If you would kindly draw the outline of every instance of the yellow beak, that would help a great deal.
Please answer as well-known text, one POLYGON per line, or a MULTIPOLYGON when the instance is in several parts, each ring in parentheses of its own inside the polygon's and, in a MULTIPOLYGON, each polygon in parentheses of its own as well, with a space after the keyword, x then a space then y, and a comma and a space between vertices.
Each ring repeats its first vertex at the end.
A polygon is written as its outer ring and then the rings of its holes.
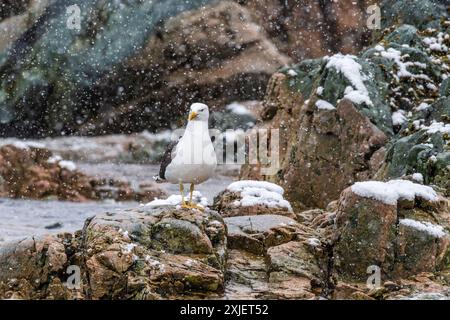
POLYGON ((197 113, 193 111, 193 112, 190 113, 188 119, 190 121, 196 118, 198 114, 197 113))

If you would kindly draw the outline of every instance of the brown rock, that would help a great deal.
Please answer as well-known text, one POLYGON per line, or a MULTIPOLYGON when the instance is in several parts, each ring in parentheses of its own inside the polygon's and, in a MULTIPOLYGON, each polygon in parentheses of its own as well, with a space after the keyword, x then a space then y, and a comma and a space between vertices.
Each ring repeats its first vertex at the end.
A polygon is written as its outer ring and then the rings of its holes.
POLYGON ((71 247, 69 240, 61 237, 51 236, 46 236, 39 239, 28 238, 17 243, 8 244, 0 248, 0 298, 28 299, 40 299, 44 297, 51 298, 68 298, 72 295, 62 286, 60 281, 56 280, 60 275, 63 275, 69 263, 66 248, 71 247))
POLYGON ((230 249, 238 249, 261 255, 264 254, 269 247, 275 246, 297 239, 305 234, 314 233, 310 229, 301 225, 294 220, 290 218, 277 215, 260 215, 256 216, 242 216, 225 218, 224 220, 228 228, 228 245, 230 249))
POLYGON ((301 242, 291 241, 268 249, 266 257, 269 275, 269 288, 273 294, 282 299, 310 299, 314 298, 321 293, 326 276, 320 268, 317 259, 312 252, 310 247, 306 244, 301 242))
POLYGON ((44 148, 29 147, 25 148, 20 148, 13 145, 5 145, 0 147, 0 195, 15 198, 25 197, 23 198, 41 199, 54 198, 71 201, 81 201, 105 199, 113 199, 121 201, 140 201, 147 202, 166 194, 154 184, 143 185, 137 190, 132 189, 130 183, 111 179, 101 179, 88 176, 77 170, 70 170, 56 162, 48 161, 52 155, 50 151, 44 148))
POLYGON ((428 210, 422 209, 421 201, 419 196, 406 205, 401 198, 397 203, 389 204, 374 199, 362 197, 354 193, 350 187, 343 192, 339 201, 339 207, 336 214, 333 239, 333 259, 335 272, 345 279, 365 281, 368 277, 366 271, 369 266, 375 265, 381 268, 381 275, 383 280, 405 278, 421 272, 438 272, 444 268, 450 252, 448 248, 450 243, 448 211, 435 211, 428 206, 428 210))
POLYGON ((256 19, 265 29, 271 39, 281 51, 290 56, 294 61, 298 62, 306 58, 312 58, 321 57, 332 52, 342 52, 346 53, 357 52, 362 48, 368 33, 366 28, 365 11, 372 1, 363 0, 353 1, 329 1, 319 2, 311 0, 292 0, 279 2, 268 0, 249 0, 245 1, 238 1, 255 13, 256 19))
MULTIPOLYGON (((374 152, 384 145, 387 141, 387 136, 380 130, 349 101, 344 99, 337 106, 336 111, 320 110, 315 110, 314 101, 306 103, 300 93, 291 90, 287 76, 280 74, 275 74, 268 85, 268 89, 265 104, 264 123, 259 127, 280 129, 280 169, 277 175, 260 178, 279 184, 286 190, 285 198, 290 201, 295 209, 307 207, 325 208, 329 202, 337 199, 343 189, 357 181, 365 180, 376 172, 371 171, 369 162, 374 152)), ((245 165, 242 170, 241 177, 255 176, 253 165, 245 165)))
POLYGON ((388 205, 376 200, 361 197, 352 192, 349 187, 342 193, 336 218, 336 244, 334 248, 334 255, 335 267, 340 273, 349 275, 353 279, 363 280, 367 279, 367 268, 372 265, 377 265, 384 270, 389 270, 393 265, 395 256, 394 249, 394 244, 396 233, 395 225, 397 221, 396 206, 388 205))
POLYGON ((226 254, 226 228, 220 216, 212 211, 180 210, 172 208, 144 210, 129 210, 116 213, 107 213, 87 220, 83 230, 73 235, 48 236, 40 240, 31 239, 12 244, 0 249, 0 298, 53 299, 152 299, 190 297, 195 298, 218 296, 224 289, 224 274, 226 254), (66 270, 69 265, 79 266, 80 272, 80 288, 73 289, 66 286, 67 277, 66 270), (169 223, 173 226, 168 231, 161 232, 160 225, 169 223))

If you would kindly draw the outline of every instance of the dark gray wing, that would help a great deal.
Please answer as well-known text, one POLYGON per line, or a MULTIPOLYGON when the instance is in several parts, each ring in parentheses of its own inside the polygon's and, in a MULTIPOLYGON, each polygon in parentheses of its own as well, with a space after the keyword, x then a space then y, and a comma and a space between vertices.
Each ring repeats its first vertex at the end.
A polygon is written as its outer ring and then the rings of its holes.
POLYGON ((169 143, 165 152, 162 158, 160 167, 159 176, 157 180, 164 180, 166 179, 165 175, 167 166, 171 163, 172 159, 172 154, 174 147, 175 149, 180 139, 178 139, 178 141, 173 141, 169 143))

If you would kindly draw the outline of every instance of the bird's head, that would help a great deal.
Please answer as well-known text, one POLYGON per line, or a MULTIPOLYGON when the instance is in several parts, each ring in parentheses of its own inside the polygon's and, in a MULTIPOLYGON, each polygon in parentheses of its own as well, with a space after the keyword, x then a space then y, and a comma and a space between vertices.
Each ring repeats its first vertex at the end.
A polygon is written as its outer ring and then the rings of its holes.
POLYGON ((200 103, 195 103, 191 105, 190 110, 188 121, 208 121, 209 115, 209 110, 207 105, 200 103))

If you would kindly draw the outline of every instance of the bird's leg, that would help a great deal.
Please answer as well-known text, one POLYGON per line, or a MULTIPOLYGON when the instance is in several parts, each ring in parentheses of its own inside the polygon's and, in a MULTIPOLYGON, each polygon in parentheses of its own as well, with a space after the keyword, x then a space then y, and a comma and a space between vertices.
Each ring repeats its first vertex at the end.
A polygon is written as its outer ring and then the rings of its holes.
POLYGON ((182 182, 180 182, 179 187, 180 188, 181 200, 182 204, 180 205, 183 207, 187 207, 187 205, 184 198, 184 186, 182 182))
POLYGON ((195 185, 193 184, 195 183, 191 183, 190 188, 190 192, 189 205, 192 206, 194 205, 192 201, 193 197, 193 193, 195 185))
POLYGON ((204 208, 201 206, 197 204, 193 203, 193 194, 195 186, 195 184, 193 183, 191 183, 190 188, 190 195, 188 207, 192 209, 197 209, 201 211, 204 211, 204 208))

